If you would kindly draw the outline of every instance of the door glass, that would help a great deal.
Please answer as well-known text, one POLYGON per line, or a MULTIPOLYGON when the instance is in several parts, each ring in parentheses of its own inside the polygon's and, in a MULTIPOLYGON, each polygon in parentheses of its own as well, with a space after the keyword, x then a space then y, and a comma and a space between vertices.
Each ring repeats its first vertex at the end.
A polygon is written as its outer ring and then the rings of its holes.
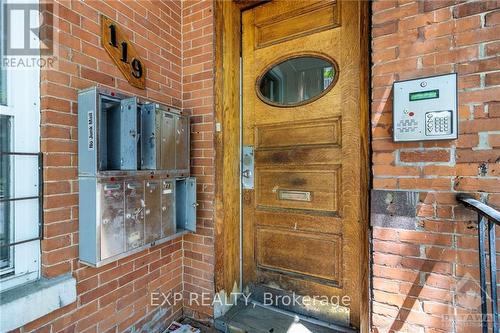
POLYGON ((302 104, 317 99, 328 90, 332 88, 336 81, 338 73, 337 65, 331 60, 317 56, 303 56, 301 57, 295 57, 281 62, 273 66, 269 69, 260 77, 257 85, 258 89, 257 94, 264 102, 277 106, 293 106, 302 104))
MULTIPOLYGON (((0 200, 10 198, 11 194, 11 163, 9 155, 0 155, 0 200)), ((11 240, 11 215, 10 202, 0 202, 0 245, 10 244, 11 240)), ((9 152, 11 149, 11 137, 12 133, 11 116, 0 115, 0 152, 9 152)), ((3 273, 4 271, 12 266, 11 257, 11 247, 5 246, 0 246, 0 272, 3 273)))

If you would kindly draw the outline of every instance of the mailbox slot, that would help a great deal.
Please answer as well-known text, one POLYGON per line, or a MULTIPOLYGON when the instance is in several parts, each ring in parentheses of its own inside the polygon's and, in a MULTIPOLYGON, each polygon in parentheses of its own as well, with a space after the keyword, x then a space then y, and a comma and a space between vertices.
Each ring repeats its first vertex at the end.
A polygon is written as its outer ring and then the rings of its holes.
POLYGON ((124 240, 125 236, 124 215, 124 197, 123 184, 117 183, 99 183, 100 191, 100 202, 102 207, 100 216, 101 228, 101 240, 100 244, 101 258, 104 259, 117 255, 125 251, 124 240))
POLYGON ((161 228, 162 211, 161 204, 161 181, 146 181, 145 192, 145 209, 144 213, 145 217, 144 224, 145 222, 145 230, 144 239, 145 243, 150 243, 158 240, 162 237, 161 228))
POLYGON ((125 230, 126 250, 128 251, 139 247, 144 244, 144 210, 145 206, 144 195, 144 181, 125 181, 125 230))
POLYGON ((189 178, 179 179, 176 182, 176 220, 177 228, 183 230, 196 231, 196 210, 197 206, 196 197, 196 178, 188 177, 189 178))

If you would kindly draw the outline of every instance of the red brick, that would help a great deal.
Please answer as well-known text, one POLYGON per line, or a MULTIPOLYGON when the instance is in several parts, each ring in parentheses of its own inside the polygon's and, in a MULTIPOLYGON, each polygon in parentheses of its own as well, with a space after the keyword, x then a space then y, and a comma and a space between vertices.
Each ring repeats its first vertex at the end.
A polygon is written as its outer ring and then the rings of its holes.
POLYGON ((400 161, 409 163, 412 162, 448 162, 450 159, 450 152, 447 150, 428 150, 424 151, 400 151, 400 161))
POLYGON ((485 45, 485 52, 487 56, 491 56, 500 55, 500 42, 492 42, 485 45))
POLYGON ((495 9, 500 7, 500 3, 496 0, 489 1, 478 1, 470 2, 459 5, 454 8, 453 12, 453 16, 456 18, 477 14, 490 10, 495 9))
POLYGON ((486 86, 489 86, 500 85, 500 72, 496 72, 494 73, 490 73, 486 74, 485 81, 486 86))
MULTIPOLYGON (((78 201, 76 125, 77 106, 76 95, 77 90, 98 84, 122 88, 126 90, 180 107, 183 87, 182 74, 183 67, 181 37, 181 12, 183 5, 173 2, 153 2, 142 5, 137 2, 121 3, 80 2, 76 1, 58 6, 58 14, 62 19, 56 32, 61 46, 57 68, 43 70, 41 74, 41 117, 42 151, 46 152, 44 176, 47 182, 45 188, 45 239, 42 244, 42 259, 43 275, 50 277, 71 272, 79 279, 77 292, 80 302, 72 307, 55 313, 58 318, 53 317, 28 328, 43 330, 50 329, 55 332, 86 331, 97 331, 97 322, 100 330, 116 327, 125 319, 115 314, 113 306, 104 306, 109 302, 114 303, 125 294, 131 294, 131 283, 115 291, 118 282, 135 281, 147 288, 159 274, 160 270, 171 262, 175 267, 170 267, 171 280, 182 281, 182 241, 175 242, 175 247, 161 247, 177 252, 165 253, 163 258, 156 258, 161 253, 139 254, 136 262, 123 260, 123 266, 113 263, 98 269, 89 268, 77 262, 78 235, 77 231, 78 201), (132 38, 148 65, 147 91, 139 91, 130 88, 100 45, 100 12, 117 20, 132 38), (144 269, 134 271, 134 264, 144 265, 144 269), (97 298, 104 307, 97 313, 97 298), (176 253, 173 263, 171 253, 176 253), (153 22, 169 23, 159 25, 153 22), (148 273, 150 267, 155 273, 148 273)), ((191 74, 207 81, 212 80, 212 33, 209 27, 212 17, 212 3, 208 2, 204 6, 203 21, 196 22, 197 29, 203 32, 194 43, 203 43, 191 56, 193 62, 203 65, 191 74)), ((127 322, 122 331, 137 323, 140 328, 145 317, 153 321, 155 309, 147 308, 148 300, 144 292, 140 304, 134 297, 120 303, 123 310, 135 302, 135 315, 121 311, 127 322)), ((192 88, 190 98, 200 100, 199 106, 208 106, 197 112, 201 115, 210 115, 213 111, 210 99, 213 85, 201 82, 201 86, 192 88)), ((199 144, 202 158, 212 158, 214 146, 211 137, 207 136, 199 144)), ((201 120, 199 124, 208 123, 203 129, 204 133, 211 133, 214 121, 208 117, 201 120)), ((205 177, 204 191, 213 191, 213 178, 205 177)), ((213 175, 213 166, 202 166, 199 174, 213 175)), ((166 288, 176 288, 181 282, 171 286, 166 279, 159 287, 166 288)), ((211 267, 204 273, 210 279, 211 267)), ((176 316, 180 316, 182 309, 175 309, 176 316)), ((213 228, 213 223, 207 223, 204 228, 213 228)), ((208 201, 203 207, 213 207, 208 201)), ((195 149, 199 143, 193 142, 195 149)), ((199 242, 204 243, 204 237, 199 242)), ((167 316, 160 317, 166 320, 167 316)))
POLYGON ((491 102, 487 103, 488 107, 488 111, 489 117, 494 118, 499 117, 500 119, 500 101, 493 101, 495 102, 491 102))
MULTIPOLYGON (((496 10, 485 15, 485 26, 493 26, 500 25, 500 10, 496 10)), ((500 8, 500 5, 499 6, 500 8)))
POLYGON ((452 235, 434 234, 425 232, 411 231, 399 231, 399 239, 404 242, 408 242, 416 244, 440 245, 445 246, 450 246, 452 241, 452 235))
POLYGON ((496 193, 500 192, 500 188, 499 184, 498 179, 486 179, 466 177, 456 177, 454 184, 454 189, 457 191, 471 191, 492 192, 496 193))
POLYGON ((481 163, 486 162, 493 163, 497 163, 500 155, 500 149, 475 150, 463 149, 459 149, 456 153, 456 162, 458 163, 477 162, 481 163))
POLYGON ((442 8, 448 7, 453 5, 457 2, 454 0, 424 0, 422 1, 423 5, 423 11, 426 12, 433 11, 442 8))

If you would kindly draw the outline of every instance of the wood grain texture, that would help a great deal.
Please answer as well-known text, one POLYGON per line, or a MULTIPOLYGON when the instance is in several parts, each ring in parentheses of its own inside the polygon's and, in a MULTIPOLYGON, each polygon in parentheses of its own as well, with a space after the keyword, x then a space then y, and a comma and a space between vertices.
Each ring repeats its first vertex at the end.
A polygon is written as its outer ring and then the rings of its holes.
POLYGON ((282 167, 278 169, 258 169, 256 173, 256 206, 261 207, 286 208, 295 209, 302 209, 327 212, 334 212, 338 213, 340 199, 339 190, 340 186, 339 181, 340 168, 333 168, 330 170, 318 169, 320 170, 296 169, 288 169, 284 170, 282 167), (285 200, 280 198, 279 193, 285 190, 299 191, 309 193, 310 197, 310 201, 290 200, 285 200))
POLYGON ((291 232, 287 230, 263 227, 259 227, 256 231, 257 244, 267 244, 257 248, 256 259, 259 268, 292 273, 322 280, 327 283, 340 284, 342 271, 340 267, 342 252, 342 239, 337 235, 320 235, 315 232, 291 232), (294 255, 290 256, 288 244, 294 243, 293 254, 294 255), (314 239, 314 251, 311 247, 311 240, 314 239), (324 258, 333 258, 333 260, 324 260, 324 258))
POLYGON ((128 38, 117 23, 105 16, 101 14, 101 40, 103 48, 107 51, 113 61, 130 84, 135 87, 141 89, 145 89, 146 67, 140 56, 128 38), (141 62, 142 70, 142 77, 135 77, 132 73, 132 69, 131 62, 134 58, 141 62), (116 38, 118 45, 117 47, 112 46, 111 43, 109 27, 114 25, 116 33, 116 38), (123 42, 127 43, 127 62, 122 61, 121 43, 123 42))
MULTIPOLYGON (((339 211, 350 209, 339 216, 327 216, 319 214, 309 214, 307 210, 290 210, 285 214, 279 208, 267 209, 257 209, 255 190, 244 190, 242 196, 244 221, 259 221, 258 225, 254 223, 243 223, 243 284, 280 281, 282 289, 291 290, 303 295, 318 294, 344 295, 352 291, 355 299, 351 308, 351 323, 360 328, 360 332, 369 332, 369 288, 368 205, 369 167, 368 161, 369 133, 368 95, 369 91, 368 12, 369 2, 343 1, 339 5, 339 27, 308 35, 306 44, 300 36, 272 45, 261 48, 264 52, 251 61, 245 60, 242 74, 244 78, 255 78, 265 66, 283 56, 311 51, 310 45, 314 45, 314 51, 331 56, 338 62, 340 69, 339 83, 323 97, 311 103, 287 110, 271 107, 267 113, 257 111, 262 102, 248 99, 254 88, 255 81, 250 80, 242 89, 245 116, 253 120, 243 122, 243 143, 255 145, 258 150, 278 151, 288 148, 334 148, 340 151, 340 180, 353 179, 346 184, 342 183, 341 194, 350 200, 341 202, 339 211), (316 279, 305 279, 299 275, 293 275, 284 280, 282 272, 258 269, 256 263, 256 227, 294 231, 323 235, 336 235, 342 238, 342 254, 345 259, 339 269, 344 274, 342 281, 344 289, 333 287, 316 279), (316 121, 325 125, 316 127, 319 136, 308 141, 306 128, 316 121), (297 129, 297 137, 282 134, 291 129, 297 129), (332 128, 332 118, 339 124, 338 131, 332 128), (330 34, 325 39, 321 34, 330 34), (344 133, 347 127, 350 133, 344 133)), ((230 290, 239 277, 239 260, 235 245, 240 237, 236 214, 239 210, 239 197, 228 193, 240 183, 230 173, 239 175, 238 165, 239 153, 233 146, 238 140, 240 132, 236 126, 230 127, 235 133, 227 133, 227 125, 240 120, 235 108, 239 101, 239 54, 243 50, 255 50, 255 29, 243 31, 243 41, 239 26, 263 23, 273 15, 286 15, 287 11, 299 11, 306 6, 321 5, 322 0, 294 1, 275 1, 260 6, 254 1, 242 1, 234 2, 218 0, 216 4, 216 120, 223 124, 223 132, 216 134, 216 241, 216 290, 230 290), (250 8, 254 8, 244 12, 240 22, 240 12, 250 8)), ((261 166, 262 170, 275 168, 276 164, 269 160, 270 164, 261 166)), ((319 163, 319 168, 326 166, 339 168, 339 164, 319 163)), ((293 163, 285 168, 301 168, 293 163)))
POLYGON ((215 292, 225 290, 227 294, 232 291, 235 285, 240 289, 240 208, 239 147, 240 123, 239 108, 240 102, 239 95, 240 61, 239 57, 240 51, 240 6, 233 1, 217 0, 215 4, 216 40, 215 55, 216 59, 215 70, 215 121, 221 123, 223 131, 215 133, 215 175, 216 179, 215 196, 215 292))
POLYGON ((357 18, 358 22, 359 44, 359 99, 360 117, 359 121, 360 133, 360 181, 359 185, 360 199, 360 218, 359 223, 361 223, 359 264, 360 268, 359 288, 361 300, 360 305, 360 332, 364 333, 368 333, 370 329, 370 263, 370 245, 371 231, 369 225, 369 199, 370 188, 372 188, 371 179, 370 158, 371 154, 370 147, 370 108, 369 104, 370 96, 370 58, 369 54, 370 36, 369 26, 370 18, 369 1, 359 1, 357 18))
MULTIPOLYGON (((367 157, 365 153, 366 125, 361 125, 368 115, 362 115, 361 100, 368 97, 362 87, 366 81, 361 81, 362 62, 360 50, 361 18, 361 4, 355 1, 332 2, 328 1, 287 2, 278 0, 257 7, 242 14, 243 87, 243 145, 255 146, 255 190, 245 190, 243 206, 244 226, 244 284, 262 284, 304 295, 350 296, 351 302, 351 325, 359 327, 364 316, 362 304, 368 302, 360 288, 368 270, 368 261, 359 262, 359 256, 366 248, 366 223, 363 219, 367 206, 365 201, 368 191, 366 172, 367 157), (257 96, 254 82, 269 65, 284 57, 313 53, 322 54, 335 60, 339 66, 338 83, 319 99, 299 106, 282 108, 264 103, 257 96), (324 28, 312 29, 303 34, 296 34, 290 26, 315 26, 312 17, 305 15, 317 8, 331 8, 323 13, 338 12, 336 23, 324 28), (279 199, 281 189, 307 192, 310 197, 309 201, 279 199), (272 35, 264 35, 260 29, 266 25, 274 28, 272 35), (327 283, 333 281, 332 267, 338 267, 336 283, 327 283), (335 243, 324 242, 322 237, 342 240, 335 243), (262 36, 267 36, 269 43, 262 42, 262 36), (318 273, 319 266, 328 278, 318 273), (285 20, 289 23, 285 26, 278 23, 285 20), (310 257, 317 250, 318 257, 310 257)), ((323 21, 317 20, 318 28, 323 21)))
POLYGON ((339 117, 332 119, 322 119, 317 121, 307 122, 303 122, 299 124, 277 124, 258 127, 256 131, 256 138, 255 147, 259 149, 270 148, 277 148, 290 147, 298 145, 302 146, 315 145, 340 145, 341 141, 341 129, 339 117), (314 135, 310 134, 314 131, 314 135), (293 135, 288 134, 293 133, 293 135))
POLYGON ((295 9, 287 8, 286 16, 279 11, 262 11, 256 15, 255 30, 256 37, 255 40, 255 47, 258 48, 264 47, 281 42, 339 26, 339 6, 335 5, 335 1, 323 1, 315 3, 310 1, 298 1, 294 3, 295 9))

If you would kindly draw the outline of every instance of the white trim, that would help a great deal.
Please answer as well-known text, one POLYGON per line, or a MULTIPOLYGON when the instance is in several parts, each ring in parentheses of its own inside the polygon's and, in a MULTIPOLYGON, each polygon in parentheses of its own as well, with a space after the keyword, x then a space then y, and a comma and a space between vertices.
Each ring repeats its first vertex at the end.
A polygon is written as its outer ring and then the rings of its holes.
MULTIPOLYGON (((40 68, 32 67, 30 68, 7 68, 7 106, 0 106, 0 114, 13 116, 13 151, 35 153, 40 151, 40 68)), ((13 252, 14 274, 1 279, 0 291, 5 290, 36 279, 40 278, 40 241, 33 241, 15 246, 13 252)), ((12 197, 38 196, 38 160, 34 157, 19 156, 12 158, 13 164, 12 168, 15 172, 13 179, 12 197)), ((39 209, 37 200, 21 200, 12 203, 12 214, 14 221, 14 241, 20 241, 38 236, 38 229, 39 209)), ((24 27, 22 21, 12 21, 13 25, 18 24, 13 30, 16 34, 15 38, 23 39, 24 27)), ((10 0, 1 2, 6 3, 17 1, 10 0)))
POLYGON ((7 332, 22 326, 34 320, 72 303, 76 301, 76 279, 69 275, 65 275, 52 279, 42 279, 35 282, 12 289, 1 294, 0 303, 0 332, 7 332))

